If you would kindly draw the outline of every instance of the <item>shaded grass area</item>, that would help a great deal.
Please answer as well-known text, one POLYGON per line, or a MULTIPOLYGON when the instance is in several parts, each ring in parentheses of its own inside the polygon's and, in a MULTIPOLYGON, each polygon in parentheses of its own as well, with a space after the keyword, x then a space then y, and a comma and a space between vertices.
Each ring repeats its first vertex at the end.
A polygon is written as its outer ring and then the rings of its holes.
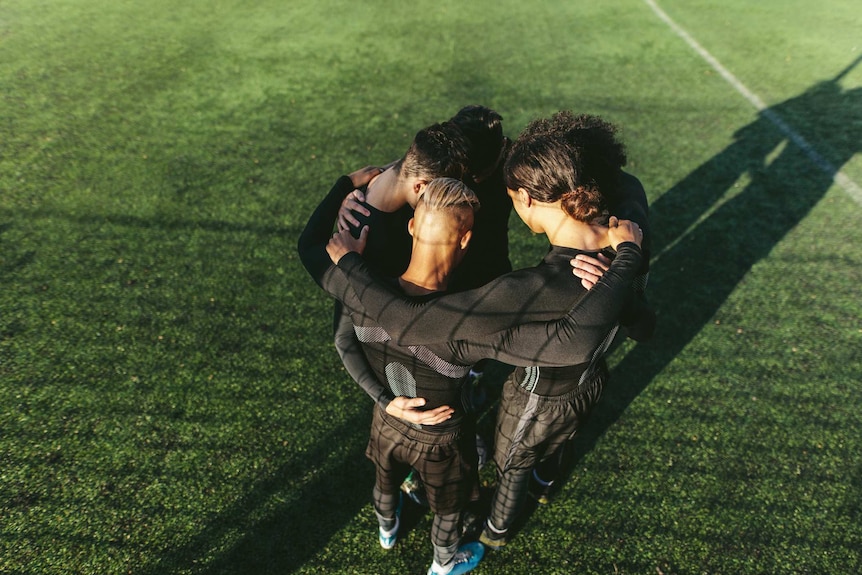
MULTIPOLYGON (((373 471, 363 454, 371 405, 345 374, 330 343, 331 302, 307 279, 294 254, 294 242, 313 206, 340 173, 399 156, 417 128, 450 115, 465 103, 481 102, 501 110, 512 137, 528 120, 563 108, 598 113, 620 124, 630 152, 630 167, 649 189, 657 238, 650 292, 662 320, 657 338, 646 346, 625 345, 613 355, 613 381, 590 427, 579 437, 570 476, 551 507, 534 510, 507 551, 488 558, 476 573, 853 573, 859 568, 859 393, 861 340, 859 208, 763 118, 753 112, 638 2, 524 4, 388 3, 183 3, 73 2, 4 3, 0 14, 0 388, 0 571, 14 573, 357 573, 424 572, 430 557, 429 516, 413 508, 403 540, 391 554, 377 549, 369 497, 373 471)), ((814 18, 804 45, 821 56, 805 58, 785 86, 768 50, 762 54, 771 73, 759 76, 757 48, 709 47, 763 83, 773 109, 832 163, 857 169, 860 118, 860 71, 829 84, 854 58, 843 27, 826 43, 835 19, 814 18)), ((769 16, 775 2, 747 10, 734 2, 723 15, 749 17, 737 31, 741 42, 765 26, 778 38, 784 25, 769 16)), ((539 260, 544 244, 512 219, 512 259, 519 267, 539 260)), ((678 1, 682 23, 706 31, 715 17, 678 1)), ((831 0, 837 14, 853 3, 831 0)))

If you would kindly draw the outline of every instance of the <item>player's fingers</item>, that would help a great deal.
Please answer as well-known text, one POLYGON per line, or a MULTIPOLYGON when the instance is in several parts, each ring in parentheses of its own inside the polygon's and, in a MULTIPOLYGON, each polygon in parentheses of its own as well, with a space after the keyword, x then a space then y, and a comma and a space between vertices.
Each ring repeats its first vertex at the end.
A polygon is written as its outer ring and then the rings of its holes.
POLYGON ((435 415, 432 419, 432 424, 438 424, 446 421, 451 418, 452 412, 448 410, 435 415))
POLYGON ((356 190, 353 193, 353 197, 348 196, 343 205, 343 208, 358 213, 367 217, 370 215, 370 211, 365 206, 362 202, 364 201, 364 197, 360 191, 356 190))
POLYGON ((600 277, 602 273, 601 269, 592 266, 588 264, 580 263, 577 265, 573 265, 572 273, 579 277, 600 277))
POLYGON ((596 258, 584 255, 577 256, 572 264, 574 268, 586 270, 597 275, 602 275, 609 270, 612 260, 603 254, 599 254, 596 258))
POLYGON ((426 415, 428 414, 424 414, 417 423, 424 425, 435 425, 441 422, 438 417, 432 416, 426 415))
POLYGON ((417 419, 416 423, 427 425, 435 425, 443 422, 451 418, 452 414, 451 410, 445 409, 441 411, 437 410, 426 412, 420 412, 421 414, 417 419))
POLYGON ((573 269, 573 275, 574 275, 582 280, 582 284, 587 288, 587 284, 592 285, 596 283, 601 279, 601 275, 591 273, 587 273, 582 270, 573 269))
MULTIPOLYGON (((426 401, 425 399, 420 397, 410 398, 406 403, 406 407, 411 408, 421 407, 421 406, 425 405, 426 401)), ((363 230, 364 231, 365 227, 363 230)))
POLYGON ((602 254, 598 254, 598 257, 593 257, 582 254, 578 254, 573 259, 571 265, 575 267, 593 269, 598 269, 606 271, 609 267, 611 260, 606 256, 602 254))
POLYGON ((340 229, 348 229, 352 226, 353 227, 357 227, 360 223, 349 209, 345 207, 339 213, 338 221, 340 229))

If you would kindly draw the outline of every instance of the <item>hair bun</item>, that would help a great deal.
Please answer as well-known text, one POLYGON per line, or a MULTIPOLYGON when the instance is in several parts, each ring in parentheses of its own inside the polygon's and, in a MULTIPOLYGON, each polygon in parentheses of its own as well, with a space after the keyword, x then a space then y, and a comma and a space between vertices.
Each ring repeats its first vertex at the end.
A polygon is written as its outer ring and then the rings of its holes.
POLYGON ((580 221, 589 222, 593 220, 601 214, 604 208, 604 199, 595 183, 580 186, 563 194, 561 198, 561 206, 564 211, 573 218, 580 221))

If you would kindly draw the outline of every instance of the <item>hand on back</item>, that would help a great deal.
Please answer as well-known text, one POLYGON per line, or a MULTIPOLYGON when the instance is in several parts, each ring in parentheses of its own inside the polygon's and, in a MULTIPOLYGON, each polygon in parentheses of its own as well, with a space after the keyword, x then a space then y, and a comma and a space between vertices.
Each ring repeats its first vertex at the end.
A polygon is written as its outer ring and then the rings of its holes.
POLYGON ((332 261, 335 265, 345 255, 350 252, 355 252, 362 254, 365 248, 369 228, 365 225, 360 232, 359 238, 354 238, 349 230, 342 230, 335 233, 326 246, 326 250, 332 261))
MULTIPOLYGON (((360 223, 354 214, 355 213, 366 217, 370 215, 370 211, 361 203, 365 201, 365 196, 361 190, 355 189, 343 201, 338 213, 337 226, 340 231, 347 230, 353 227, 359 227, 360 223)), ((365 186, 386 169, 372 166, 367 166, 351 173, 348 175, 356 189, 365 186)))
MULTIPOLYGON (((589 290, 599 281, 604 273, 608 270, 612 260, 601 253, 595 257, 579 254, 569 262, 573 268, 573 274, 581 279, 581 283, 584 288, 589 290)), ((609 239, 612 247, 616 249, 623 242, 633 242, 640 246, 643 239, 643 233, 638 224, 629 220, 620 220, 612 215, 609 220, 609 239)))
POLYGON ((425 411, 419 408, 425 405, 425 398, 412 398, 404 396, 398 396, 392 400, 386 408, 386 412, 390 415, 410 423, 425 425, 435 425, 443 422, 451 418, 454 410, 448 406, 441 406, 434 409, 425 411))

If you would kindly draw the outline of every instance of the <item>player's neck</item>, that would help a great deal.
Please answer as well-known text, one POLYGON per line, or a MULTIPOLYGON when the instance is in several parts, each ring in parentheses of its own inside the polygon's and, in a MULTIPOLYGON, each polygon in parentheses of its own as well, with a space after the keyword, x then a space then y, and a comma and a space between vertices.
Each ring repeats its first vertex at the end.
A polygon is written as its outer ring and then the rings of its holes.
POLYGON ((388 169, 382 173, 374 180, 369 185, 366 191, 366 203, 380 211, 389 213, 397 211, 407 204, 407 198, 405 184, 400 177, 398 171, 394 169, 388 169))
POLYGON ((607 227, 597 224, 586 223, 576 220, 566 215, 544 228, 551 244, 586 251, 598 251, 608 246, 609 242, 607 227))
POLYGON ((417 296, 446 290, 448 286, 448 280, 454 268, 453 257, 448 253, 433 249, 414 249, 409 266, 399 278, 400 285, 408 295, 417 296))

